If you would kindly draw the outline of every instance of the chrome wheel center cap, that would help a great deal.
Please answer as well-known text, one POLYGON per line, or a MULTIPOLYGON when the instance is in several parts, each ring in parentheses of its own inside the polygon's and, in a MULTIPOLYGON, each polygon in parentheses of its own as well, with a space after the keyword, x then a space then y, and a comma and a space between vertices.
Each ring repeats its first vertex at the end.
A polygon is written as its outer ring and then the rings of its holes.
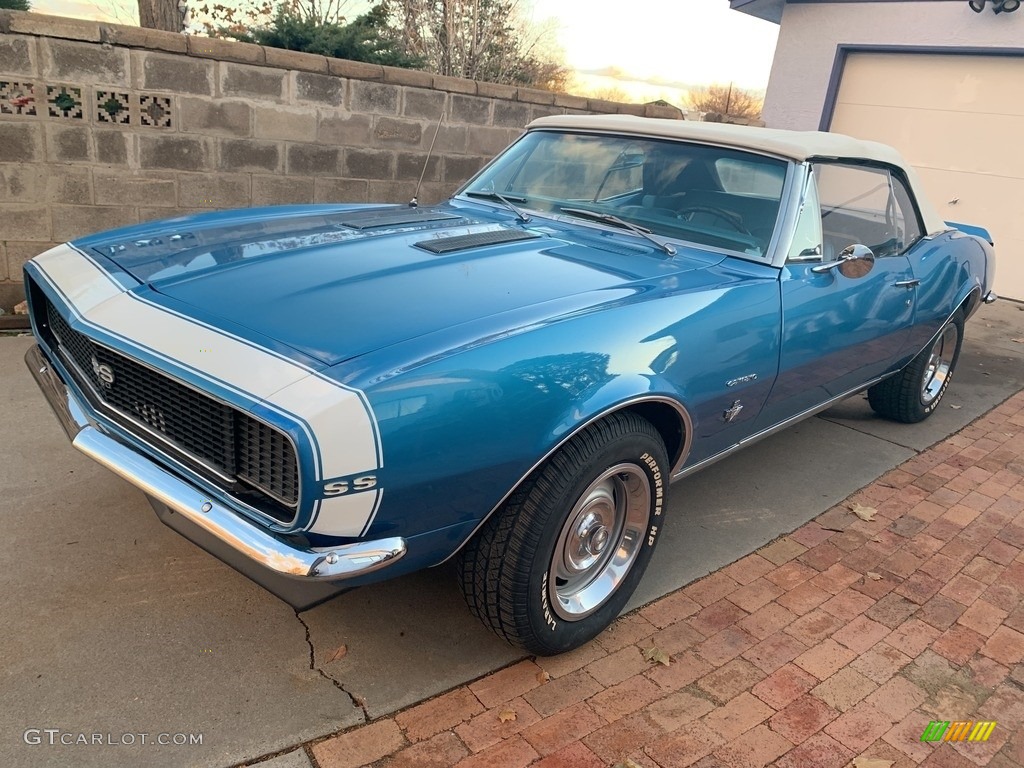
POLYGON ((608 543, 609 537, 608 529, 602 525, 597 525, 590 530, 586 546, 591 555, 600 555, 605 549, 608 543))

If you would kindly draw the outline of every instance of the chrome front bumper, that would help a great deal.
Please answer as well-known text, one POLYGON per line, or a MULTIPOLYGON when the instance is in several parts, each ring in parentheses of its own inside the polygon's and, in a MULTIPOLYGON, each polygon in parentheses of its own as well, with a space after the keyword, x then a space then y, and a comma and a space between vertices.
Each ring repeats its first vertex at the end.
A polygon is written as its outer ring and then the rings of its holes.
POLYGON ((33 345, 25 355, 26 363, 74 447, 136 486, 149 496, 185 518, 213 537, 250 560, 280 575, 315 581, 338 581, 363 575, 385 567, 403 557, 406 551, 405 539, 395 537, 324 548, 313 548, 300 546, 247 520, 163 468, 139 452, 107 435, 93 422, 40 348, 33 345))

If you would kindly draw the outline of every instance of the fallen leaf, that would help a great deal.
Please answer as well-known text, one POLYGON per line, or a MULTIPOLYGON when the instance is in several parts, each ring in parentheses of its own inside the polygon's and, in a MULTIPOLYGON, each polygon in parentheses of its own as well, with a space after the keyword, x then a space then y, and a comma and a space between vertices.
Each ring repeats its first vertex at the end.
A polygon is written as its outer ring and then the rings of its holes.
POLYGON ((1024 338, 1015 338, 1011 339, 1012 342, 1017 343, 1024 344, 1024 338))
POLYGON ((501 711, 498 715, 499 722, 504 723, 517 720, 517 716, 516 712, 510 709, 506 709, 501 711))
POLYGON ((874 520, 874 517, 877 512, 877 509, 872 507, 862 505, 856 502, 852 507, 851 511, 862 520, 870 522, 874 520))
POLYGON ((669 666, 671 662, 670 656, 656 646, 653 646, 645 650, 642 653, 644 659, 650 662, 659 663, 665 666, 669 666))
POLYGON ((623 761, 615 764, 612 768, 644 768, 629 758, 627 758, 623 761))
POLYGON ((963 407, 960 405, 950 404, 950 408, 957 410, 961 409, 963 407))
POLYGON ((540 684, 545 684, 550 681, 550 674, 542 669, 537 673, 536 678, 540 684))
POLYGON ((365 698, 359 695, 355 694, 351 694, 353 700, 356 705, 361 708, 366 708, 367 702, 365 698))
POLYGON ((326 663, 331 663, 341 659, 346 656, 347 652, 347 645, 343 644, 338 647, 332 655, 328 658, 326 663))
POLYGON ((852 764, 853 768, 891 768, 895 761, 874 758, 856 757, 852 764))
POLYGON ((874 581, 880 581, 883 577, 879 574, 875 572, 867 572, 866 575, 869 578, 874 581))

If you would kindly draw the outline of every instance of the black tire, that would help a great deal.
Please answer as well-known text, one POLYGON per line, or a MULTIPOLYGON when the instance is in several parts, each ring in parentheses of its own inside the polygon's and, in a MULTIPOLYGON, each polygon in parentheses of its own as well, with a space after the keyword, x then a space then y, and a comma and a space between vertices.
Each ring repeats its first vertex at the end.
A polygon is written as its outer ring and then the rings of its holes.
POLYGON ((962 312, 958 311, 946 324, 933 342, 908 364, 902 371, 868 389, 868 400, 873 410, 883 417, 906 423, 917 423, 928 417, 939 405, 953 375, 959 356, 963 339, 964 321, 962 312))
POLYGON ((472 612, 487 626, 509 642, 537 655, 551 655, 575 649, 597 635, 617 617, 644 573, 662 531, 669 467, 665 447, 656 429, 648 421, 630 412, 619 412, 583 430, 526 479, 467 544, 459 556, 458 565, 463 593, 472 612), (599 574, 609 574, 627 551, 631 558, 617 578, 585 580, 599 574), (549 576, 581 564, 574 560, 598 559, 566 580, 549 576), (593 523, 595 512, 599 521, 618 519, 621 506, 623 518, 622 528, 593 523), (611 591, 601 599, 601 591, 607 587, 611 591), (576 598, 566 601, 561 591, 576 598), (584 610, 589 598, 595 604, 584 610))

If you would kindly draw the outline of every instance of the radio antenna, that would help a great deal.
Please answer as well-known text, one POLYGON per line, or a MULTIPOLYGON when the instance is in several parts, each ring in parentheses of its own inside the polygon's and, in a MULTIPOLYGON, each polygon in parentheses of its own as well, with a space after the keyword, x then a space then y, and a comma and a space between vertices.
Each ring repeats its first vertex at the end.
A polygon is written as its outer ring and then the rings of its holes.
POLYGON ((412 198, 409 203, 409 207, 414 208, 418 207, 418 199, 419 191, 423 181, 439 132, 440 128, 445 116, 445 111, 442 109, 435 131, 433 138, 428 149, 428 152, 424 162, 423 167, 412 198))

